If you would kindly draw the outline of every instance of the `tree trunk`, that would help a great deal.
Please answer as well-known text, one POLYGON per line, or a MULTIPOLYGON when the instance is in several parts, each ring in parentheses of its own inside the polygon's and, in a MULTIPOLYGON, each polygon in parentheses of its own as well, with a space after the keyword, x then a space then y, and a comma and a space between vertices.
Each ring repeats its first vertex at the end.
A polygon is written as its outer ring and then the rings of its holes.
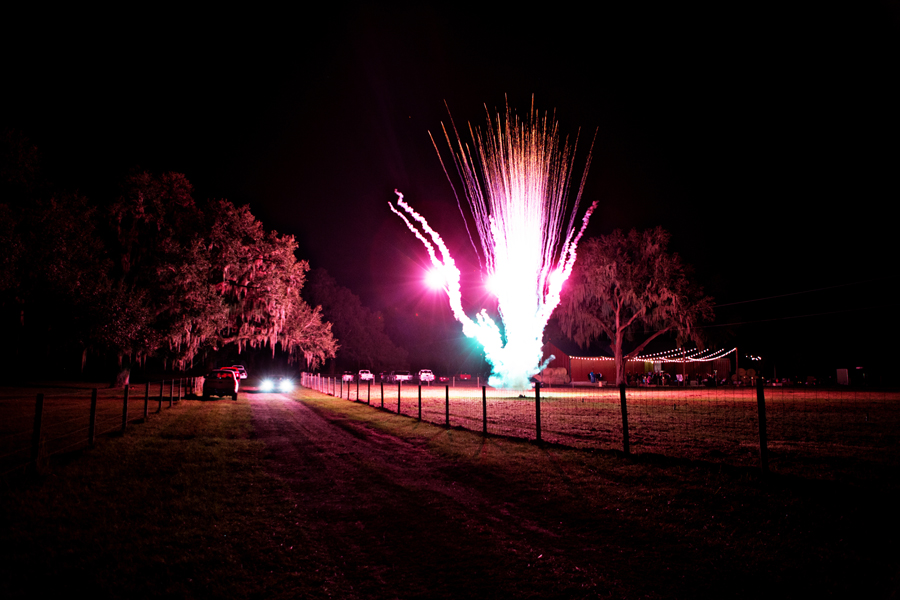
POLYGON ((125 367, 121 367, 116 376, 114 384, 113 383, 114 387, 122 388, 130 383, 130 367, 125 367))
POLYGON ((614 349, 614 353, 616 370, 616 385, 618 386, 623 383, 627 384, 625 367, 626 363, 624 357, 623 345, 624 337, 624 332, 619 329, 616 333, 616 337, 614 349))

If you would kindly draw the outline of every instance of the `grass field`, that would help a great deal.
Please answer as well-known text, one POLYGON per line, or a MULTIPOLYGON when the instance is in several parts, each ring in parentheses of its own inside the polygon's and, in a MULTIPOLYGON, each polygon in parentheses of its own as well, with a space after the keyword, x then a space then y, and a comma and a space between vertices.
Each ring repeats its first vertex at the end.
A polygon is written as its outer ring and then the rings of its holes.
MULTIPOLYGON (((543 529, 526 534, 547 548, 521 564, 522 573, 474 556, 464 565, 447 565, 462 577, 527 580, 541 598, 728 598, 886 598, 897 591, 900 553, 892 542, 898 531, 897 490, 871 481, 852 485, 778 475, 762 482, 755 471, 650 457, 626 459, 613 453, 544 446, 436 426, 309 391, 297 391, 294 398, 333 420, 409 441, 450 462, 461 483, 495 499, 498 516, 520 504, 541 517, 544 527, 594 533, 590 547, 567 546, 568 538, 543 529)), ((93 597, 359 598, 345 583, 341 549, 328 542, 327 522, 312 523, 281 480, 267 474, 268 450, 254 436, 250 403, 186 400, 130 428, 124 437, 113 433, 100 439, 95 448, 51 457, 39 477, 4 481, 0 503, 0 598, 89 594, 93 597)), ((436 517, 430 510, 403 514, 404 535, 411 535, 436 517)), ((472 531, 481 544, 515 544, 517 534, 472 531)), ((377 574, 377 598, 396 598, 392 571, 377 574)), ((397 535, 394 519, 383 533, 397 535)))
MULTIPOLYGON (((847 481, 873 480, 883 482, 895 479, 900 469, 900 392, 810 388, 766 388, 769 465, 773 472, 847 481)), ((727 388, 628 388, 630 451, 750 467, 759 465, 758 411, 755 389, 727 388)), ((45 456, 87 447, 91 384, 57 383, 24 388, 0 388, 0 475, 20 468, 29 459, 34 417, 34 398, 39 391, 44 394, 41 454, 45 456)), ((614 450, 623 449, 622 420, 618 389, 572 388, 543 388, 541 399, 542 440, 578 448, 614 450)), ((534 393, 487 388, 484 406, 478 386, 422 386, 421 419, 436 424, 445 424, 449 405, 449 425, 479 432, 483 429, 483 409, 487 411, 487 433, 531 440, 536 438, 534 393)), ((419 388, 412 384, 398 387, 382 386, 360 387, 336 384, 334 393, 392 411, 419 418, 419 388)), ((143 421, 145 395, 148 399, 148 414, 168 408, 170 395, 177 401, 180 391, 169 383, 131 386, 127 416, 130 423, 143 421)), ((96 435, 121 429, 124 390, 99 387, 98 394, 96 435)))
MULTIPOLYGON (((88 446, 92 389, 97 389, 95 436, 121 430, 124 404, 124 389, 74 382, 39 383, 27 388, 0 388, 0 475, 17 469, 30 458, 30 449, 34 427, 36 394, 43 394, 41 454, 44 460, 51 455, 83 448, 88 446)), ((168 381, 163 385, 156 383, 130 387, 126 417, 127 423, 143 421, 146 395, 148 415, 169 407, 169 400, 177 401, 179 394, 178 384, 168 381)))
MULTIPOLYGON (((822 478, 847 480, 892 478, 900 466, 900 391, 769 387, 765 388, 769 461, 772 471, 822 478)), ((759 434, 756 389, 727 387, 723 388, 627 388, 630 448, 633 453, 648 453, 741 466, 759 466, 759 434)), ((557 388, 541 389, 542 440, 574 447, 611 450, 623 448, 622 420, 619 391, 611 388, 557 388)), ((474 386, 422 386, 421 419, 444 425, 449 404, 449 425, 482 432, 484 408, 481 389, 474 386)), ((536 436, 534 391, 521 392, 488 388, 486 392, 487 433, 534 440, 536 436)), ((418 418, 419 412, 418 385, 400 386, 395 385, 384 385, 384 408, 418 418)), ((337 384, 333 392, 344 397, 382 407, 382 387, 376 384, 370 389, 337 384)))

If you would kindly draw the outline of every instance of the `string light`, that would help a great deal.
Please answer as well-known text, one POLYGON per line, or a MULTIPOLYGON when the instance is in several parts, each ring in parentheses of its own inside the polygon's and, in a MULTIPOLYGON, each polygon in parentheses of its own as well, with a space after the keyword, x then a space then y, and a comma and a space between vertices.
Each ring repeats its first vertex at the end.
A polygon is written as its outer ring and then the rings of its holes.
MULTIPOLYGON (((736 347, 729 350, 696 350, 686 351, 682 349, 677 349, 634 357, 625 362, 677 363, 686 362, 709 362, 721 359, 736 351, 736 347)), ((614 357, 587 357, 571 356, 572 359, 595 361, 615 361, 614 357)))

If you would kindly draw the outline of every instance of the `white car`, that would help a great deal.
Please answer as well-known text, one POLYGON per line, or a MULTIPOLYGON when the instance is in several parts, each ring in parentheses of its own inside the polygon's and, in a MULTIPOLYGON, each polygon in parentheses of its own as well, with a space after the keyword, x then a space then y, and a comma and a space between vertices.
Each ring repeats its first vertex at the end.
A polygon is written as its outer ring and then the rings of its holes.
POLYGON ((247 371, 243 365, 232 365, 231 369, 236 369, 239 374, 240 379, 247 379, 248 375, 247 371))
POLYGON ((353 382, 355 377, 353 373, 349 371, 345 371, 342 376, 342 381, 347 382, 353 382))
POLYGON ((435 377, 432 371, 428 369, 423 369, 418 372, 418 378, 420 382, 431 382, 435 381, 435 377))
POLYGON ((358 374, 358 379, 361 381, 374 381, 374 375, 368 370, 360 370, 358 374))
POLYGON ((390 377, 391 381, 395 382, 412 381, 412 376, 409 371, 393 371, 390 377))

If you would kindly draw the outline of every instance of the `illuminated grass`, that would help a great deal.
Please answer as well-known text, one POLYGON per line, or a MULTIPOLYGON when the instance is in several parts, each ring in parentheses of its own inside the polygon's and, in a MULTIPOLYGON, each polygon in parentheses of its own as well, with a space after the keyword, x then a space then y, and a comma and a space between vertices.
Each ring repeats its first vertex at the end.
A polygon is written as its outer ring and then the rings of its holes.
MULTIPOLYGON (((466 521, 446 528, 444 544, 484 547, 461 563, 443 567, 461 580, 505 581, 509 597, 695 598, 700 597, 888 597, 898 563, 898 550, 882 543, 899 532, 893 490, 874 486, 863 488, 779 478, 762 485, 754 471, 655 459, 627 460, 613 454, 547 446, 441 427, 309 391, 299 391, 295 396, 341 430, 350 427, 361 444, 390 435, 440 458, 439 472, 481 502, 485 514, 468 514, 465 505, 457 511, 466 521)), ((41 479, 5 484, 0 499, 0 598, 88 595, 96 597, 362 598, 393 599, 404 584, 393 569, 372 572, 365 596, 346 585, 343 548, 327 537, 330 525, 296 507, 283 482, 265 474, 270 451, 254 438, 249 403, 187 401, 129 430, 125 437, 107 437, 94 450, 57 457, 41 479)), ((406 541, 441 518, 434 505, 457 506, 454 490, 429 505, 399 515, 383 524, 376 518, 366 522, 368 538, 406 541)), ((391 512, 394 498, 372 498, 372 509, 391 512)), ((448 598, 453 590, 424 589, 419 597, 448 598)), ((417 572, 418 580, 428 580, 428 572, 417 572)), ((334 524, 352 531, 353 523, 334 524)))
MULTIPOLYGON (((851 480, 891 477, 900 467, 900 392, 844 389, 766 388, 769 463, 773 471, 820 478, 851 480)), ((755 388, 690 388, 627 388, 630 445, 632 452, 725 463, 749 468, 759 465, 758 408, 755 388)), ((618 388, 575 388, 562 386, 541 389, 542 440, 574 447, 619 450, 623 448, 621 405, 618 388)), ((514 391, 486 388, 488 433, 532 440, 536 438, 534 390, 514 391)), ((478 386, 450 386, 450 425, 479 432, 483 429, 482 390, 478 386)), ((445 386, 422 386, 421 419, 434 423, 446 423, 445 386)), ((405 415, 418 418, 418 389, 414 384, 401 387, 400 412, 405 415)), ((384 387, 384 405, 387 410, 397 412, 397 385, 384 387)), ((373 385, 370 404, 381 407, 381 388, 373 385)), ((350 387, 350 399, 356 399, 356 388, 350 387)), ((360 388, 360 399, 366 401, 366 389, 360 388)))
POLYGON ((265 448, 251 438, 250 405, 223 400, 219 402, 184 402, 117 437, 103 439, 94 450, 53 458, 47 475, 34 482, 4 491, 0 505, 0 596, 8 598, 100 593, 117 597, 242 597, 265 592, 268 598, 296 589, 300 597, 327 597, 321 589, 327 569, 320 562, 315 544, 289 518, 294 507, 287 505, 277 483, 258 468, 265 448), (302 549, 303 561, 294 560, 302 549))

